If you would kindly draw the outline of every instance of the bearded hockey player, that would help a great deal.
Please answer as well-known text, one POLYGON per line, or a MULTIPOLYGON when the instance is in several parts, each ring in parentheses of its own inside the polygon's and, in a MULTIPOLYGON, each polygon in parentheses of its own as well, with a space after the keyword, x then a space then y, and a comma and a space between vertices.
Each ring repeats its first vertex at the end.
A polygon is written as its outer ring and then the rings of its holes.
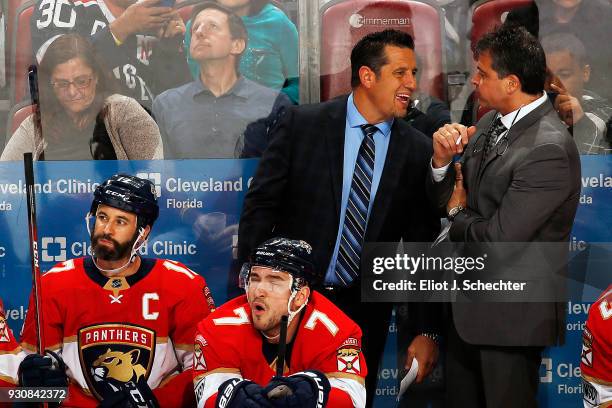
MULTIPOLYGON (((195 405, 192 386, 193 336, 196 324, 215 308, 205 279, 180 263, 168 260, 140 258, 136 253, 145 243, 159 212, 154 186, 150 181, 127 175, 115 175, 96 188, 92 205, 87 217, 88 230, 93 216, 91 235, 92 256, 64 261, 42 275, 42 312, 44 331, 44 347, 52 357, 33 354, 26 356, 19 368, 19 382, 22 387, 59 386, 69 381, 68 399, 63 402, 64 406, 87 407, 101 406, 110 407, 144 406, 133 401, 135 395, 149 407, 178 407, 195 405)), ((27 313, 21 346, 25 353, 35 352, 37 330, 34 314, 27 313)))
POLYGON ((612 407, 612 284, 608 288, 590 308, 583 334, 583 343, 580 366, 583 380, 583 400, 585 408, 604 407, 612 407))
POLYGON ((312 249, 306 242, 279 238, 275 238, 265 242, 255 250, 241 272, 241 285, 245 288, 246 294, 229 301, 200 323, 196 333, 194 357, 194 386, 199 408, 280 407, 314 408, 319 407, 363 407, 365 403, 364 379, 367 373, 364 356, 361 350, 361 329, 340 310, 321 294, 310 290, 309 284, 315 273, 311 255, 312 249), (280 334, 281 318, 284 314, 288 316, 285 360, 282 377, 275 376, 280 334))
POLYGON ((85 0, 81 1, 57 0, 41 0, 36 2, 31 20, 32 46, 38 62, 41 60, 47 47, 57 36, 71 32, 79 34, 91 40, 96 50, 105 61, 121 84, 120 93, 134 98, 146 107, 151 108, 153 98, 164 90, 181 85, 191 79, 182 46, 185 31, 185 27, 180 15, 165 2, 161 5, 161 0, 85 0))

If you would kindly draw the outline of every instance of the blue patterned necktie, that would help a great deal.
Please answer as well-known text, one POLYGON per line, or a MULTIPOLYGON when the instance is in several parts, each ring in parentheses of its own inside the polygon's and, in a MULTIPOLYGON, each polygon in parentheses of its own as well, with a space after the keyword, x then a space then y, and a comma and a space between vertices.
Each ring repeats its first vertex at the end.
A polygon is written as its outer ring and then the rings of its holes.
POLYGON ((366 124, 361 126, 364 137, 359 149, 351 185, 342 231, 335 272, 338 278, 344 286, 349 286, 359 275, 361 253, 365 234, 374 166, 375 148, 373 136, 379 128, 373 125, 366 124))

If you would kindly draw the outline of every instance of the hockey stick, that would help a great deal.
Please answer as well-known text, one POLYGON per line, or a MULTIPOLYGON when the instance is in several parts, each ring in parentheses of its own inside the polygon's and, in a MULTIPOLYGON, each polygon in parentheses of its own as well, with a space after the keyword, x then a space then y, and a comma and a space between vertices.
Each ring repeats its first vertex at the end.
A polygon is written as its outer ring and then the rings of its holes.
POLYGON ((33 294, 35 310, 34 309, 37 335, 37 350, 38 354, 44 354, 44 342, 43 344, 44 334, 42 313, 41 306, 42 302, 41 283, 41 275, 39 263, 37 230, 34 182, 33 156, 31 152, 24 153, 24 161, 26 188, 27 205, 28 215, 28 227, 31 257, 31 264, 33 287, 33 294))
MULTIPOLYGON (((288 316, 284 314, 281 318, 278 350, 276 364, 276 378, 284 377, 283 376, 285 362, 286 344, 286 340, 288 321, 288 316)), ((277 386, 268 392, 267 397, 270 399, 278 399, 288 395, 292 395, 293 393, 289 387, 283 384, 277 386)))
MULTIPOLYGON (((44 355, 43 332, 43 323, 41 307, 42 302, 40 277, 41 275, 39 263, 35 197, 34 184, 33 153, 24 153, 24 162, 28 216, 28 222, 31 257, 31 264, 34 302, 35 308, 35 317, 37 336, 37 352, 44 355)), ((36 128, 40 129, 40 122, 39 99, 37 69, 36 65, 29 65, 28 72, 29 87, 31 99, 34 106, 34 120, 38 122, 36 128)), ((43 137, 36 132, 36 139, 43 137)), ((35 146, 38 146, 38 140, 35 140, 35 146)))
POLYGON ((38 153, 37 160, 44 160, 44 142, 42 134, 42 128, 40 108, 39 94, 37 70, 36 65, 30 65, 28 69, 28 76, 30 96, 33 108, 33 117, 35 125, 34 142, 35 149, 34 153, 38 153), (39 148, 41 152, 37 152, 39 148))
POLYGON ((280 327, 279 344, 278 349, 276 369, 276 376, 281 377, 283 376, 285 360, 286 346, 286 340, 288 321, 288 316, 284 315, 281 318, 280 327))

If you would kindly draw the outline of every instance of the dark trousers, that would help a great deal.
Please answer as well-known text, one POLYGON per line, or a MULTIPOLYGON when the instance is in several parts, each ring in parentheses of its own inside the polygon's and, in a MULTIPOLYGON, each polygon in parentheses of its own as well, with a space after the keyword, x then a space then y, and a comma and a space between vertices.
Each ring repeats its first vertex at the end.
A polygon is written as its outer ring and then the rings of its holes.
POLYGON ((537 393, 542 347, 479 346, 466 343, 458 334, 451 316, 448 335, 448 346, 446 362, 446 407, 495 408, 533 408, 537 407, 537 393))
POLYGON ((354 321, 358 324, 362 331, 362 349, 366 360, 368 372, 366 379, 366 390, 367 400, 366 407, 371 407, 376 390, 378 370, 384 349, 388 331, 393 304, 389 303, 361 303, 360 281, 348 288, 337 288, 329 289, 318 287, 320 288, 314 288, 330 300, 354 321))

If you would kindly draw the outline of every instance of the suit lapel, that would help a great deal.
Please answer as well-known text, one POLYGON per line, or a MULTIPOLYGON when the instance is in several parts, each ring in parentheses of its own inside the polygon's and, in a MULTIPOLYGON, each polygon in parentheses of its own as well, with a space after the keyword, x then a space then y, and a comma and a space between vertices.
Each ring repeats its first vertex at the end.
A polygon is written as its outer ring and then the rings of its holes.
POLYGON ((336 213, 339 218, 343 181, 343 169, 344 149, 346 116, 346 106, 348 95, 337 99, 331 103, 326 116, 327 123, 321 124, 321 129, 324 131, 328 158, 328 166, 332 183, 333 195, 336 213))
POLYGON ((390 135, 389 145, 383 170, 367 225, 365 236, 365 241, 377 241, 384 222, 385 216, 388 213, 394 193, 399 186, 401 172, 410 154, 409 141, 405 140, 410 134, 400 133, 398 122, 397 118, 393 124, 390 135))
MULTIPOLYGON (((524 131, 531 126, 552 109, 552 105, 548 99, 546 101, 513 125, 510 128, 506 136, 507 142, 501 140, 497 143, 507 143, 506 147, 500 145, 499 147, 500 151, 510 147, 524 131)), ((497 153, 498 145, 493 149, 493 153, 488 156, 484 164, 482 172, 486 171, 486 168, 491 162, 499 157, 497 153)))

